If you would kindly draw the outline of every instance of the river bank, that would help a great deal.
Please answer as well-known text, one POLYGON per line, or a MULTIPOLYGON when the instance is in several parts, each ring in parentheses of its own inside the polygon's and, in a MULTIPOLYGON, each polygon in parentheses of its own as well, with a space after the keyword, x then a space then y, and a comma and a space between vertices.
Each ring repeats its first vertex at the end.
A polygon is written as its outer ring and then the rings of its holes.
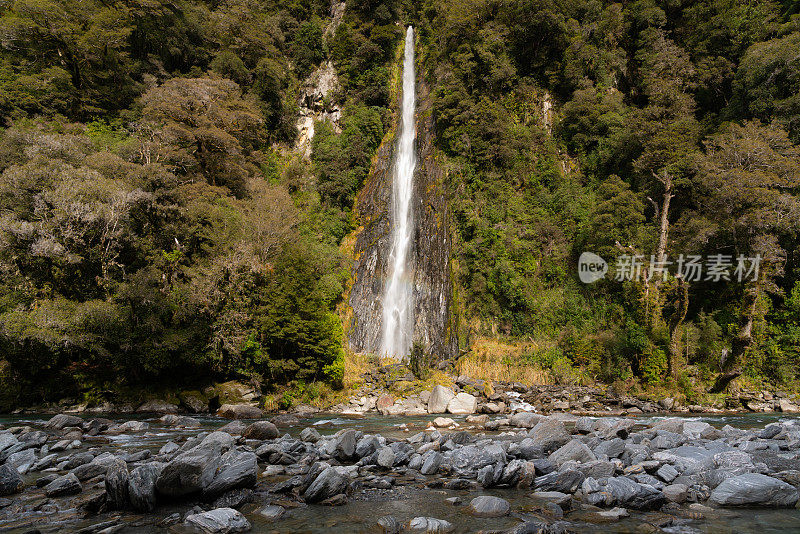
POLYGON ((13 533, 34 532, 453 532, 793 532, 800 528, 800 512, 795 510, 800 482, 800 420, 778 415, 667 417, 581 417, 569 414, 544 415, 521 411, 509 416, 364 416, 352 419, 333 414, 302 418, 280 416, 267 420, 228 420, 213 416, 139 415, 111 418, 69 415, 4 417, 0 438, 0 530, 13 533))
POLYGON ((800 413, 800 396, 786 391, 740 390, 729 394, 697 395, 691 400, 681 393, 668 390, 639 391, 601 384, 589 386, 567 385, 533 385, 516 382, 492 381, 438 372, 426 380, 417 379, 405 365, 393 364, 375 368, 361 374, 357 383, 343 391, 322 397, 311 395, 309 386, 302 390, 286 388, 273 392, 262 392, 259 385, 234 381, 211 385, 201 389, 182 391, 168 391, 159 395, 148 391, 128 392, 124 395, 108 392, 91 402, 80 402, 67 398, 57 402, 16 408, 14 414, 35 413, 108 414, 215 414, 231 418, 255 418, 278 413, 305 415, 322 412, 356 416, 371 413, 402 416, 417 416, 431 413, 480 414, 494 415, 511 414, 520 409, 542 413, 567 413, 602 416, 630 416, 660 413, 687 414, 741 413, 800 413), (430 410, 429 403, 431 394, 438 385, 448 390, 447 401, 430 410), (447 405, 454 396, 462 400, 451 412, 447 405))

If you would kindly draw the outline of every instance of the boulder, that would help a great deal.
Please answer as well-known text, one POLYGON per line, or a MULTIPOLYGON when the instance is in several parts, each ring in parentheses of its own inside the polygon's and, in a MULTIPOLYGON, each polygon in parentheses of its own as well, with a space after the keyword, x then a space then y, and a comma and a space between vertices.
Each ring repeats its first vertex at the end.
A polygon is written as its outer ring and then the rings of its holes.
POLYGON ((356 449, 358 431, 351 429, 347 429, 338 434, 335 438, 334 445, 334 456, 341 460, 350 460, 354 458, 356 449))
POLYGON ((60 430, 66 427, 80 427, 85 421, 81 418, 73 415, 63 414, 57 414, 45 423, 45 428, 60 430))
POLYGON ((489 416, 485 414, 479 415, 469 415, 465 418, 465 422, 468 424, 474 425, 478 427, 483 427, 489 420, 489 416))
POLYGON ((433 421, 434 427, 439 428, 448 428, 452 427, 456 425, 456 423, 453 419, 445 417, 436 417, 433 421))
POLYGON ((321 439, 321 435, 315 428, 311 427, 306 427, 300 434, 300 439, 305 442, 315 443, 321 439))
POLYGON ((437 385, 433 389, 428 400, 427 411, 432 414, 436 414, 445 413, 449 403, 455 396, 452 390, 441 385, 437 385))
POLYGON ((480 469, 489 465, 493 465, 499 462, 506 463, 506 457, 504 451, 499 445, 492 444, 487 446, 482 446, 470 445, 459 448, 453 451, 450 457, 450 463, 454 475, 463 478, 475 478, 480 469))
POLYGON ((256 421, 248 426, 242 435, 247 439, 261 440, 262 441, 278 438, 279 433, 276 425, 269 421, 256 421))
POLYGON ((222 404, 216 414, 220 416, 231 419, 259 419, 265 414, 258 408, 248 404, 240 403, 238 404, 222 404))
POLYGON ((6 460, 5 466, 6 465, 15 469, 21 474, 26 474, 37 460, 37 459, 34 449, 26 449, 21 451, 10 454, 6 460))
POLYGON ((251 486, 256 483, 258 472, 257 457, 255 453, 247 451, 241 451, 233 449, 222 455, 219 466, 211 482, 201 490, 205 498, 212 498, 232 489, 251 486))
POLYGON ((448 413, 456 415, 467 415, 475 413, 477 406, 477 400, 473 395, 463 392, 458 394, 453 398, 449 402, 446 409, 448 413))
POLYGON ((549 502, 557 505, 563 509, 570 509, 572 501, 572 496, 568 494, 560 492, 552 491, 545 492, 545 491, 532 492, 531 497, 534 499, 549 502))
POLYGON ((382 516, 377 522, 377 531, 383 534, 400 534, 402 529, 401 530, 401 525, 395 517, 391 516, 382 516))
POLYGON ((672 484, 668 485, 663 488, 662 492, 665 496, 669 502, 674 502, 680 504, 686 502, 688 494, 688 486, 679 483, 677 484, 672 484))
POLYGON ((567 469, 559 472, 555 471, 535 478, 534 484, 537 491, 549 492, 574 493, 581 485, 585 478, 584 474, 576 470, 567 469))
POLYGON ((381 443, 376 436, 368 435, 363 437, 357 442, 355 452, 356 457, 361 458, 372 455, 377 450, 381 447, 381 443))
POLYGON ((231 508, 218 508, 210 511, 187 516, 185 520, 186 525, 208 534, 224 534, 241 532, 245 532, 251 530, 251 525, 241 513, 231 508))
POLYGON ((584 444, 580 440, 573 439, 552 453, 548 459, 556 465, 560 466, 569 461, 576 461, 582 463, 586 463, 597 459, 593 452, 584 444))
POLYGON ((575 431, 581 434, 588 434, 592 432, 596 427, 596 422, 594 418, 588 417, 581 417, 576 420, 575 425, 575 431))
POLYGON ((267 505, 262 507, 256 512, 259 516, 268 520, 273 521, 278 519, 284 514, 285 510, 282 506, 274 505, 267 505))
POLYGON ((510 508, 509 502, 499 497, 482 495, 471 500, 469 507, 470 512, 477 517, 499 517, 508 515, 510 508))
POLYGON ((229 434, 233 436, 241 436, 244 432, 248 425, 241 421, 237 420, 234 420, 230 422, 217 429, 217 431, 224 432, 229 434))
POLYGON ((196 429, 202 426, 199 420, 188 416, 181 416, 173 414, 167 414, 160 418, 160 421, 166 425, 178 428, 196 429))
POLYGON ((68 495, 73 495, 81 492, 83 488, 78 478, 72 473, 61 476, 51 482, 44 487, 45 494, 49 497, 56 497, 68 495))
POLYGON ((711 494, 709 502, 721 506, 749 506, 782 507, 788 508, 794 507, 800 497, 797 490, 791 485, 776 478, 757 473, 747 473, 724 480, 711 494))
POLYGON ((23 490, 24 484, 22 479, 18 471, 10 466, 6 465, 2 465, 0 468, 0 498, 9 495, 21 492, 23 490))
POLYGON ((349 480, 345 475, 341 474, 333 467, 327 467, 318 475, 304 493, 304 498, 307 503, 317 503, 339 494, 345 493, 349 485, 349 480))
POLYGON ((389 394, 385 393, 377 398, 375 405, 376 410, 383 415, 387 415, 390 407, 394 405, 395 400, 393 396, 389 394))
POLYGON ((409 521, 407 529, 413 533, 449 533, 454 531, 455 529, 454 525, 444 520, 428 517, 415 517, 409 521))
POLYGON ((377 460, 377 465, 382 468, 387 469, 391 469, 395 462, 396 456, 394 452, 391 447, 383 447, 378 451, 377 460))
POLYGON ((300 419, 296 416, 292 414, 280 414, 271 418, 270 420, 275 426, 280 427, 293 427, 300 424, 300 419))
POLYGON ((510 420, 510 425, 520 428, 532 428, 542 419, 541 415, 531 412, 524 412, 519 412, 513 415, 510 420))
POLYGON ((216 451, 220 454, 229 450, 235 445, 235 440, 232 435, 228 434, 227 432, 215 431, 205 436, 197 446, 204 449, 210 449, 216 451))
POLYGON ((5 432, 0 432, 0 453, 7 450, 7 449, 11 449, 16 446, 19 442, 15 435, 7 431, 3 431, 5 432))
POLYGON ((625 441, 617 437, 604 440, 594 448, 593 452, 597 456, 605 456, 609 458, 618 458, 624 453, 625 447, 625 441))
MULTIPOLYGON (((32 431, 21 433, 18 437, 19 442, 23 443, 27 447, 39 448, 47 442, 49 438, 48 434, 40 430, 32 431)), ((82 434, 81 431, 76 431, 74 435, 79 438, 82 434)))
POLYGON ((679 474, 677 470, 673 466, 669 464, 664 464, 657 470, 656 474, 666 483, 670 483, 677 478, 679 474))
POLYGON ((163 468, 156 481, 156 488, 159 494, 169 498, 176 498, 200 493, 214 480, 221 463, 220 451, 214 447, 207 447, 199 446, 177 456, 163 468))
POLYGON ((137 408, 135 412, 142 413, 151 413, 174 414, 179 412, 178 406, 163 400, 155 399, 146 402, 137 408))
POLYGON ((103 453, 89 462, 76 467, 72 472, 80 480, 84 481, 101 475, 105 475, 110 466, 117 461, 116 457, 109 453, 103 453))
POLYGON ((431 475, 437 472, 443 460, 443 456, 439 452, 431 450, 425 453, 422 457, 422 464, 419 472, 424 475, 431 475))
POLYGON ((154 510, 156 505, 156 482, 161 472, 162 466, 157 463, 150 463, 137 467, 130 472, 128 483, 128 494, 131 506, 136 510, 146 512, 154 510))
POLYGON ((105 482, 105 487, 109 506, 115 509, 122 509, 128 506, 129 500, 129 474, 126 462, 117 457, 108 467, 106 471, 105 482))
POLYGON ((532 441, 534 445, 541 447, 544 452, 548 453, 553 451, 569 442, 571 438, 562 422, 552 418, 542 418, 529 433, 529 437, 532 441))
POLYGON ((666 498, 662 493, 651 486, 636 482, 626 477, 617 477, 613 478, 609 478, 606 485, 606 490, 613 496, 617 503, 638 510, 657 510, 666 502, 666 498))
POLYGON ((201 394, 193 392, 183 392, 179 394, 180 405, 186 409, 189 413, 204 413, 209 411, 208 402, 203 398, 201 394))

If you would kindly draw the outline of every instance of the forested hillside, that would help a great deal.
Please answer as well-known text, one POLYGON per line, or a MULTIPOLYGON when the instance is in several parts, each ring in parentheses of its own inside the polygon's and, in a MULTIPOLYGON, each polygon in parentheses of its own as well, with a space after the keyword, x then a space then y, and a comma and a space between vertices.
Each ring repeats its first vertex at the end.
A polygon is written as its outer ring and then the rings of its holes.
POLYGON ((452 213, 453 255, 464 351, 480 336, 526 342, 523 364, 548 368, 554 380, 678 385, 686 391, 726 386, 735 378, 793 388, 800 368, 800 10, 791 0, 641 0, 616 3, 602 0, 347 0, 341 20, 327 0, 0 0, 0 378, 4 405, 78 393, 88 399, 110 389, 250 377, 266 385, 299 381, 341 384, 345 355, 341 317, 336 313, 350 278, 346 241, 357 224, 352 208, 377 148, 395 121, 392 71, 406 24, 417 27, 420 74, 431 88, 438 155, 445 170, 452 213), (624 281, 579 282, 578 257, 588 250, 614 265, 622 256, 725 256, 732 264, 730 278, 693 280, 641 271, 624 281), (334 65, 340 88, 320 105, 343 110, 340 122, 317 122, 310 160, 293 150, 303 81, 328 60, 334 65), (733 272, 739 257, 760 257, 759 270, 740 282, 733 272))
POLYGON ((331 17, 328 2, 274 2, 253 0, 124 2, 27 0, 0 3, 0 272, 0 349, 5 400, 37 399, 81 392, 87 396, 118 387, 180 383, 183 388, 212 379, 245 378, 282 383, 292 379, 341 382, 343 362, 341 323, 333 311, 348 275, 337 244, 351 227, 350 205, 388 122, 388 64, 400 32, 395 8, 351 5, 335 36, 322 37, 331 17), (292 154, 300 81, 329 56, 336 62, 345 91, 335 97, 345 108, 340 136, 322 128, 315 140, 315 167, 292 154))
POLYGON ((477 332, 497 332, 532 341, 526 362, 543 366, 565 381, 639 379, 646 383, 677 383, 689 395, 718 380, 711 389, 721 389, 741 374, 785 385, 795 382, 800 362, 800 265, 800 62, 800 19, 794 2, 708 0, 676 2, 641 1, 617 3, 596 1, 430 2, 419 13, 427 55, 427 76, 436 85, 436 117, 440 146, 450 163, 458 262, 466 306, 477 332), (604 280, 587 287, 578 280, 578 257, 584 251, 596 252, 613 266, 621 256, 641 256, 643 267, 626 281, 604 280), (692 277, 648 273, 651 254, 673 261, 695 255, 708 261, 721 254, 730 274, 692 277), (738 257, 759 258, 757 270, 745 260, 742 279, 735 273, 738 257), (552 99, 557 110, 551 126, 546 105, 552 99))
POLYGON ((436 121, 441 149, 450 161, 458 263, 469 316, 480 319, 476 331, 496 331, 533 341, 527 360, 553 370, 563 381, 637 379, 651 383, 676 382, 689 393, 721 375, 716 390, 741 374, 787 385, 797 379, 800 336, 800 257, 800 65, 797 52, 800 41, 800 18, 793 2, 711 0, 675 2, 642 1, 630 2, 430 2, 418 12, 424 30, 428 75, 436 85, 436 121), (584 250, 597 253, 613 265, 620 256, 642 256, 644 267, 627 281, 604 280, 588 287, 577 280, 577 259, 584 250), (651 255, 677 261, 681 254, 710 258, 720 254, 730 264, 730 280, 703 272, 699 280, 647 274, 651 255), (759 273, 741 281, 734 273, 738 257, 760 257, 759 273), (551 128, 545 105, 551 98, 557 111, 551 128))

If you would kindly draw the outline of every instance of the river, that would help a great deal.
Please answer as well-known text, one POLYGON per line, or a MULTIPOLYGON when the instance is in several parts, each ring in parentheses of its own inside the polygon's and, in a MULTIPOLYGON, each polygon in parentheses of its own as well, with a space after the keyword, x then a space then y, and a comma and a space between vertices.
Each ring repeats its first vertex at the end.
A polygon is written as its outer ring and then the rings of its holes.
MULTIPOLYGON (((256 513, 261 504, 257 502, 244 505, 241 510, 252 524, 252 532, 263 533, 282 532, 335 533, 376 532, 376 524, 382 516, 392 515, 402 523, 420 515, 446 520, 453 524, 456 532, 499 531, 510 529, 525 519, 541 516, 543 504, 530 497, 530 491, 515 489, 483 489, 449 490, 428 487, 412 477, 398 474, 406 482, 384 490, 374 488, 355 490, 344 506, 301 505, 290 509, 277 521, 266 520, 256 513), (495 495, 510 501, 512 514, 499 518, 476 518, 466 512, 466 504, 476 495, 495 495), (444 499, 459 496, 464 504, 456 507, 444 499)), ((779 533, 800 532, 800 510, 721 509, 701 519, 680 518, 659 529, 656 525, 665 523, 665 514, 658 512, 631 512, 630 517, 614 523, 596 524, 581 521, 582 511, 567 511, 565 519, 578 525, 581 532, 750 533, 779 533)), ((179 504, 162 506, 150 515, 127 512, 107 512, 87 519, 62 506, 52 506, 54 500, 26 492, 15 497, 28 504, 34 503, 39 509, 20 518, 6 502, 0 510, 0 531, 13 533, 50 532, 95 532, 93 525, 121 517, 123 521, 113 532, 165 532, 154 524, 176 512, 185 512, 186 507, 179 504)), ((169 441, 180 443, 201 431, 213 431, 230 421, 214 417, 198 416, 202 429, 181 429, 164 425, 158 417, 133 417, 107 416, 119 420, 143 420, 150 424, 148 430, 108 436, 109 443, 85 442, 74 453, 94 447, 132 452, 148 449, 154 454, 169 441)), ((305 427, 312 426, 324 436, 348 428, 392 438, 405 438, 423 429, 434 417, 388 417, 373 415, 357 418, 349 418, 336 415, 318 415, 279 430, 296 437, 305 427)), ((699 416, 685 418, 705 421, 718 428, 728 425, 741 429, 761 428, 770 423, 787 419, 781 414, 699 416)), ((40 415, 0 416, 3 427, 26 426, 41 428, 50 416, 40 415)), ((33 486, 42 473, 28 473, 24 478, 26 485, 33 486)), ((655 417, 639 417, 635 421, 643 427, 653 421, 655 417)), ((183 527, 174 525, 169 528, 174 532, 190 532, 183 527)), ((498 439, 511 435, 494 432, 498 439)), ((464 417, 453 416, 455 420, 463 424, 464 417)), ((278 475, 273 480, 281 480, 289 477, 278 475)))

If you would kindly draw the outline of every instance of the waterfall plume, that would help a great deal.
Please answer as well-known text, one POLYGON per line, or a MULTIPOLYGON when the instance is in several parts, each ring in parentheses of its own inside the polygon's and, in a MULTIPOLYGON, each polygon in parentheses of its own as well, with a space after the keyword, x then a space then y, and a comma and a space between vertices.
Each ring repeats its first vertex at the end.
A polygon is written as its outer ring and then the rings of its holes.
POLYGON ((381 355, 398 359, 402 359, 410 353, 414 321, 413 290, 413 268, 409 252, 411 248, 414 222, 411 206, 413 191, 413 179, 416 166, 415 141, 416 135, 415 112, 416 103, 415 86, 414 41, 413 27, 409 26, 406 33, 404 55, 400 135, 396 161, 394 168, 391 207, 391 219, 392 235, 389 261, 390 275, 386 283, 382 302, 383 306, 382 322, 381 355))

